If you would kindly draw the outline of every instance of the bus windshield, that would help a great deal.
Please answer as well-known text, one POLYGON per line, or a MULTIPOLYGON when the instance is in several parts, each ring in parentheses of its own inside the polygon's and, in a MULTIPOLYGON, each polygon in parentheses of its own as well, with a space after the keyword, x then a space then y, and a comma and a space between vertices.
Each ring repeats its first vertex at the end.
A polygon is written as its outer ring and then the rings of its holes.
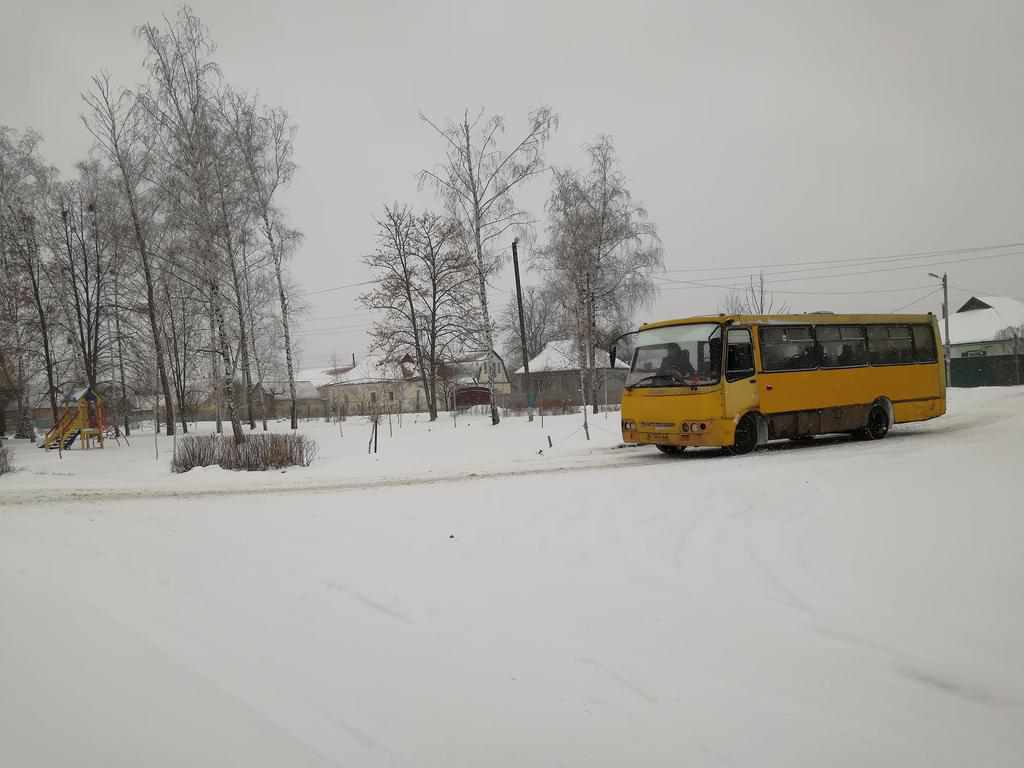
POLYGON ((669 326, 640 331, 637 336, 630 370, 625 383, 626 388, 651 387, 703 386, 719 383, 721 370, 721 328, 719 324, 706 323, 669 326))

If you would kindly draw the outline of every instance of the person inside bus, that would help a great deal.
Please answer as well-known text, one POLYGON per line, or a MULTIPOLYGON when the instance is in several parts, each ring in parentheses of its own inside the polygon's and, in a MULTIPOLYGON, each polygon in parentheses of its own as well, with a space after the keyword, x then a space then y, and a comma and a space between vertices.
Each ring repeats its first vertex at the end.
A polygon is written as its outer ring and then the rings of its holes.
MULTIPOLYGON (((704 376, 708 376, 716 379, 721 365, 722 341, 720 337, 712 338, 709 342, 709 355, 706 365, 708 369, 700 371, 704 376)), ((702 365, 702 369, 706 366, 702 365)))
POLYGON ((850 344, 843 344, 841 352, 838 359, 839 366, 849 366, 855 364, 855 356, 852 348, 850 344))
POLYGON ((694 373, 694 369, 690 361, 688 350, 684 350, 674 343, 667 344, 667 352, 659 367, 658 374, 665 376, 671 376, 677 378, 694 373))

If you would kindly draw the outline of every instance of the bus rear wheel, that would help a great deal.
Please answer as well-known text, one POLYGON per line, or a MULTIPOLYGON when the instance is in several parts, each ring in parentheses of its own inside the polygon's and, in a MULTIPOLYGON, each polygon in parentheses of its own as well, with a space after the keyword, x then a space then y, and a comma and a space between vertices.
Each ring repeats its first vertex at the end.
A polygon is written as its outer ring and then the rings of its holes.
POLYGON ((867 422, 864 428, 858 432, 858 436, 867 440, 880 440, 886 436, 890 428, 890 420, 888 412, 881 404, 875 404, 870 409, 868 415, 867 422))
POLYGON ((655 447, 661 452, 668 455, 678 455, 682 454, 686 447, 684 446, 660 444, 655 447))
POLYGON ((747 414, 741 418, 736 427, 734 437, 734 444, 728 448, 733 455, 740 455, 750 453, 756 449, 758 442, 758 426, 756 418, 751 414, 747 414))

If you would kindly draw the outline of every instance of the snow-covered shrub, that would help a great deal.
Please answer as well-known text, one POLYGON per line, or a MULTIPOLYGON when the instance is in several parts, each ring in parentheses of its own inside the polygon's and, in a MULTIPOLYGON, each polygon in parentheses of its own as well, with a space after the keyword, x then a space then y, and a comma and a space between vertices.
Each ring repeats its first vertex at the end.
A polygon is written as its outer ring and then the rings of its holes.
POLYGON ((318 454, 318 446, 315 441, 301 434, 286 433, 282 434, 268 434, 248 435, 242 444, 236 444, 231 437, 218 435, 186 436, 178 440, 172 464, 173 472, 186 472, 194 467, 219 466, 224 469, 257 471, 290 466, 309 466, 318 454))
POLYGON ((6 447, 0 446, 0 475, 10 472, 12 469, 10 461, 10 455, 8 450, 6 447))

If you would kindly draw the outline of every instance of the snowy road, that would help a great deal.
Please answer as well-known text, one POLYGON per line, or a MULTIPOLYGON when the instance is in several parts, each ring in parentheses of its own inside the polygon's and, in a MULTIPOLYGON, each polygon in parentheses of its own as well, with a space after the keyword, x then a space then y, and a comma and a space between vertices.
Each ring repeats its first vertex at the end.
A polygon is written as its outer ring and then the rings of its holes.
POLYGON ((1024 758, 1024 566, 1019 474, 1024 445, 1024 390, 963 393, 944 419, 896 430, 881 444, 830 440, 733 459, 702 453, 676 460, 640 450, 610 451, 542 470, 487 476, 487 471, 329 491, 114 500, 99 498, 4 505, 0 520, 0 763, 5 765, 486 766, 560 765, 843 766, 1018 766, 1024 758))

